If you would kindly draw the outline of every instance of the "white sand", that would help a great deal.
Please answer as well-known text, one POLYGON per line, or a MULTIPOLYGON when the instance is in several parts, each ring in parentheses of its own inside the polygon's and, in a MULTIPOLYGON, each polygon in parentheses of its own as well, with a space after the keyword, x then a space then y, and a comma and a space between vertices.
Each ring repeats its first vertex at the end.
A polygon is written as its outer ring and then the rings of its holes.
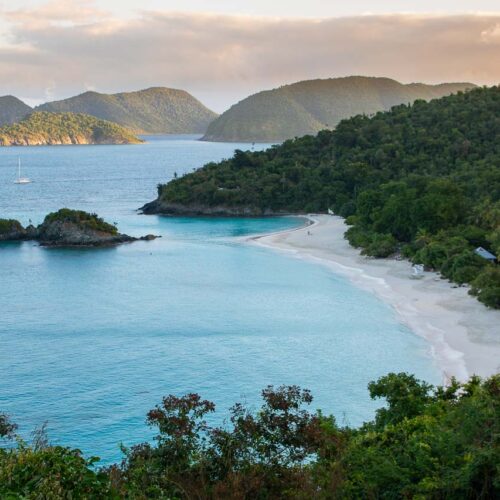
POLYGON ((402 322, 414 332, 428 341, 431 353, 442 370, 444 382, 452 376, 462 380, 473 374, 487 376, 500 371, 500 311, 490 310, 469 295, 466 287, 459 287, 439 278, 436 273, 426 272, 421 280, 410 279, 412 269, 409 261, 389 259, 375 259, 364 257, 343 238, 346 227, 343 219, 335 216, 316 215, 308 217, 314 222, 310 226, 290 231, 251 238, 254 243, 291 253, 298 257, 316 261, 328 266, 335 272, 348 277, 353 284, 374 293, 393 307, 402 322))

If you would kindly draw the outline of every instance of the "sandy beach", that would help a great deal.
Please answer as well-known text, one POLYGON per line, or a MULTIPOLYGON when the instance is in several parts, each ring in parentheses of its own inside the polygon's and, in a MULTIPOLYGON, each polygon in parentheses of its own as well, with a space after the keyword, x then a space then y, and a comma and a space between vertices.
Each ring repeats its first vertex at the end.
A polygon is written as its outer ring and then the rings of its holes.
POLYGON ((430 353, 443 373, 443 382, 454 376, 463 381, 473 374, 487 376, 500 371, 500 311, 488 309, 468 294, 467 287, 458 287, 441 278, 435 273, 425 271, 423 279, 410 279, 412 267, 410 262, 404 260, 367 258, 363 256, 344 239, 343 235, 347 227, 341 217, 322 215, 311 215, 312 225, 295 230, 251 238, 253 243, 268 247, 328 266, 335 272, 346 276, 353 284, 376 294, 379 298, 392 306, 402 322, 418 335, 426 339, 429 344, 430 353))

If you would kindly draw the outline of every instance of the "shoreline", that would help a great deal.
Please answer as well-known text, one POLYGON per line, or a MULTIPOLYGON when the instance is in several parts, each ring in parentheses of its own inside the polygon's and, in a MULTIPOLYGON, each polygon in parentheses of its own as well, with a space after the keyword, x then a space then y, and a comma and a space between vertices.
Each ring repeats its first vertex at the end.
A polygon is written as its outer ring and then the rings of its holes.
POLYGON ((368 258, 360 255, 360 251, 350 246, 343 236, 347 228, 342 217, 327 215, 310 215, 306 218, 313 223, 290 230, 247 238, 246 241, 326 266, 336 273, 347 277, 351 283, 374 294, 393 308, 399 320, 413 332, 427 341, 431 356, 442 373, 445 384, 452 376, 462 381, 474 374, 485 377, 500 372, 500 311, 489 309, 467 293, 468 287, 460 287, 440 278, 435 272, 425 272, 423 278, 418 280, 411 279, 412 265, 406 260, 368 258))

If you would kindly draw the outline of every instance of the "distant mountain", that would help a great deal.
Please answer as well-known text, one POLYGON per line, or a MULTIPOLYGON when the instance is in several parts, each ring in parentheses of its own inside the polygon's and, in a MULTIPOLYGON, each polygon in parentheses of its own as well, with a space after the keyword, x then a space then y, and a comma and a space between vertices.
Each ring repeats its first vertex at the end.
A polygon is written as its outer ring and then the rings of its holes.
POLYGON ((208 124, 216 118, 217 114, 207 108, 195 98, 186 91, 159 87, 133 92, 110 94, 103 94, 95 92, 88 92, 64 100, 47 103, 34 108, 38 111, 83 113, 117 123, 128 128, 136 133, 205 133, 208 124))
POLYGON ((19 122, 11 125, 0 126, 0 146, 60 145, 65 144, 129 144, 142 142, 128 130, 114 123, 83 114, 64 113, 34 112, 19 122))
POLYGON ((203 139, 212 141, 255 142, 280 142, 286 139, 316 133, 321 130, 334 128, 341 120, 359 114, 370 114, 380 111, 389 110, 392 106, 404 103, 410 103, 418 99, 430 100, 475 87, 472 83, 449 83, 434 85, 416 83, 405 85, 387 78, 353 76, 344 78, 303 81, 272 90, 260 92, 237 103, 211 123, 203 139))
POLYGON ((19 99, 13 96, 10 95, 6 96, 0 96, 0 125, 4 125, 13 123, 17 122, 21 120, 28 114, 32 112, 32 108, 19 99))

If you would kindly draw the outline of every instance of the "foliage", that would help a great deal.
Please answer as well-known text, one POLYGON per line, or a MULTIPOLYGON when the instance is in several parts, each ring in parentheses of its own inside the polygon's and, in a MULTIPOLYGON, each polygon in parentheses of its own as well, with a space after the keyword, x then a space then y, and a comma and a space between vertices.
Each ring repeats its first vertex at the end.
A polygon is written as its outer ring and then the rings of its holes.
MULTIPOLYGON (((233 158, 217 163, 210 163, 198 170, 158 187, 159 200, 165 204, 174 203, 187 206, 226 207, 244 214, 327 212, 328 208, 349 219, 352 226, 345 235, 353 245, 363 248, 365 254, 386 257, 401 247, 413 261, 442 272, 443 276, 459 283, 469 283, 484 271, 491 278, 496 278, 486 263, 471 253, 478 245, 500 254, 500 87, 476 89, 429 102, 417 101, 412 105, 400 105, 372 117, 358 116, 340 122, 335 131, 320 131, 317 136, 290 140, 261 152, 236 151, 233 158)), ((488 286, 488 292, 476 294, 480 300, 494 308, 498 301, 497 286, 488 286)))
POLYGON ((474 377, 462 384, 453 379, 448 386, 436 388, 405 373, 391 373, 368 385, 371 398, 384 398, 386 405, 378 410, 374 419, 356 429, 338 426, 334 418, 307 409, 313 400, 310 393, 295 386, 267 387, 262 393, 263 405, 256 413, 237 403, 230 411, 229 422, 220 428, 207 425, 206 416, 214 411, 214 404, 193 393, 182 397, 168 396, 148 414, 147 422, 158 430, 155 444, 145 443, 126 450, 123 463, 98 471, 93 467, 94 459, 85 460, 78 450, 36 444, 29 446, 18 439, 18 447, 0 450, 0 496, 8 498, 253 498, 259 499, 296 498, 344 499, 357 498, 486 498, 498 498, 500 489, 500 374, 485 380, 474 377))
POLYGON ((137 143, 141 141, 128 130, 114 123, 83 114, 63 113, 36 112, 29 115, 20 122, 0 127, 0 145, 6 146, 13 145, 54 144, 118 144, 137 143))
POLYGON ((212 402, 202 400, 196 393, 180 398, 170 396, 164 399, 162 405, 148 413, 148 424, 158 427, 157 446, 153 447, 148 444, 139 445, 128 451, 119 473, 121 488, 138 496, 142 494, 147 498, 164 495, 168 497, 203 497, 209 492, 216 497, 233 495, 237 497, 277 495, 283 487, 285 478, 288 483, 287 488, 300 488, 301 472, 296 476, 305 460, 313 458, 321 430, 319 417, 302 409, 303 404, 310 404, 312 400, 310 393, 295 386, 275 388, 270 386, 262 392, 264 404, 255 416, 239 403, 230 410, 231 428, 208 427, 204 416, 216 409, 212 402))
POLYGON ((5 235, 15 231, 22 231, 23 229, 22 225, 17 220, 11 219, 0 219, 0 235, 5 235))
POLYGON ((117 123, 137 133, 203 133, 208 125, 217 115, 202 104, 190 94, 181 90, 165 88, 151 88, 141 91, 113 94, 103 94, 90 91, 64 100, 46 103, 36 108, 37 111, 47 111, 55 113, 82 113, 94 116, 101 119, 117 123))
POLYGON ((96 214, 91 214, 84 211, 64 208, 54 212, 50 213, 46 216, 42 225, 43 226, 56 222, 60 222, 64 223, 67 222, 77 224, 78 226, 87 228, 91 230, 100 231, 107 233, 115 234, 119 233, 117 227, 106 222, 96 214))
POLYGON ((5 414, 0 414, 0 438, 16 439, 17 447, 0 448, 0 497, 7 499, 32 499, 91 498, 102 499, 117 498, 112 489, 109 477, 103 472, 96 472, 93 467, 99 459, 95 457, 88 459, 83 458, 80 451, 58 446, 49 446, 44 426, 33 433, 33 443, 29 445, 16 435, 17 425, 13 424, 5 414))
POLYGON ((473 87, 472 84, 451 84, 436 85, 414 84, 404 85, 396 81, 386 78, 351 76, 350 77, 307 81, 302 81, 252 95, 234 105, 209 125, 204 140, 243 142, 277 142, 309 134, 316 134, 321 130, 333 128, 343 119, 359 114, 370 114, 389 109, 394 105, 410 103, 418 99, 430 100, 473 87))
POLYGON ((7 499, 48 499, 77 498, 108 499, 114 497, 108 476, 101 472, 97 472, 92 469, 95 459, 85 460, 79 451, 57 446, 53 447, 49 446, 41 448, 31 447, 22 443, 15 448, 5 450, 0 448, 0 497, 7 499))
POLYGON ((485 304, 493 308, 500 308, 500 268, 491 266, 488 266, 485 270, 476 277, 472 282, 472 286, 470 292, 471 294, 476 296, 485 304))
POLYGON ((9 418, 6 414, 0 413, 0 438, 9 438, 13 436, 17 428, 17 425, 11 422, 9 418))

